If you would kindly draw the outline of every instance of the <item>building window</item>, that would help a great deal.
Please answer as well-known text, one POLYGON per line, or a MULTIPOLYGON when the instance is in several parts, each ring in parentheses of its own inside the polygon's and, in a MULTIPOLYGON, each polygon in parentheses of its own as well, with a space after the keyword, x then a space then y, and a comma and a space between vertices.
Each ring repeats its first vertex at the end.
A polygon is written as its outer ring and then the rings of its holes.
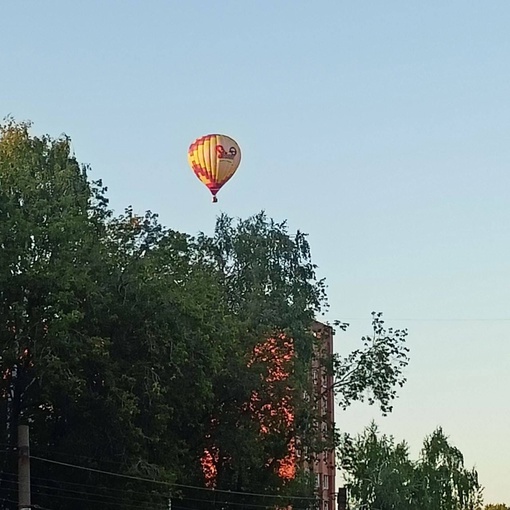
POLYGON ((324 501, 324 510, 329 510, 329 501, 324 501))
POLYGON ((318 472, 315 477, 315 487, 318 488, 319 488, 320 482, 320 475, 318 472))
POLYGON ((329 476, 325 474, 323 476, 323 489, 329 489, 329 476))
POLYGON ((324 412, 324 413, 328 413, 329 409, 328 402, 328 396, 326 395, 324 395, 322 399, 322 402, 321 407, 324 412))

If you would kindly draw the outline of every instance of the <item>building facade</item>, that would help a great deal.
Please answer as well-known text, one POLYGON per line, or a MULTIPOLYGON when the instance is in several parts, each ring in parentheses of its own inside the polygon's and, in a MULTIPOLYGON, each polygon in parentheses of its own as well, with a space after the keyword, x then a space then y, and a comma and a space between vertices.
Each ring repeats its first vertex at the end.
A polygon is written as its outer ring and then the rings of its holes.
MULTIPOLYGON (((336 476, 335 451, 327 451, 320 454, 312 467, 314 473, 316 478, 316 487, 320 507, 319 510, 335 510, 336 506, 335 474, 336 476)), ((313 384, 319 412, 323 418, 323 428, 332 427, 334 424, 334 404, 333 379, 332 375, 327 373, 316 360, 312 367, 313 384)), ((313 328, 314 336, 319 340, 317 348, 326 356, 331 356, 333 353, 333 331, 332 327, 315 321, 313 328)))

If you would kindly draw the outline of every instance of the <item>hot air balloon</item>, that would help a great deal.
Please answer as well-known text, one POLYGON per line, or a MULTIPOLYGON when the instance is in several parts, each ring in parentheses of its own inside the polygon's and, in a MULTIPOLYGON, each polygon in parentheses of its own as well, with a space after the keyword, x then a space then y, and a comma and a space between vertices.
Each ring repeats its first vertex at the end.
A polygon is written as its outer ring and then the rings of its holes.
POLYGON ((235 173, 240 163, 241 157, 241 152, 237 143, 231 138, 225 135, 217 134, 210 134, 205 136, 198 138, 190 145, 188 152, 188 161, 193 171, 200 181, 207 186, 213 196, 213 202, 217 202, 216 195, 221 188, 235 173))

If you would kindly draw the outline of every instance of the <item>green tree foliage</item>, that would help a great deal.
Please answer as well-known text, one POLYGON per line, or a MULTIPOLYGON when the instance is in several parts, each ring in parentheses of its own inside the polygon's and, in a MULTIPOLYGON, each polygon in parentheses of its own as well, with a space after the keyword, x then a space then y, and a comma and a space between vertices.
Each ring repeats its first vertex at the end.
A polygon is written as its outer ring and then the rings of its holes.
POLYGON ((438 428, 428 437, 424 441, 419 464, 416 471, 417 481, 416 485, 418 497, 423 503, 422 509, 429 510, 440 508, 447 510, 475 510, 479 508, 481 501, 481 487, 478 481, 478 475, 475 469, 468 470, 464 466, 464 458, 459 449, 449 443, 441 428, 438 428))
POLYGON ((288 481, 277 475, 280 462, 297 442, 301 454, 335 447, 336 436, 332 423, 325 439, 320 416, 314 414, 310 370, 314 358, 335 376, 337 393, 345 407, 369 390, 384 411, 389 411, 407 361, 403 332, 385 331, 379 315, 374 316, 374 336, 363 340, 361 349, 343 359, 323 356, 312 332, 313 318, 327 306, 325 282, 318 278, 305 234, 290 235, 285 223, 276 223, 262 213, 243 221, 220 215, 213 235, 191 236, 163 227, 152 212, 139 216, 129 208, 117 217, 109 210, 104 186, 87 178, 88 169, 75 160, 68 137, 31 136, 29 124, 7 120, 0 128, 0 408, 0 451, 0 507, 15 508, 16 428, 21 421, 30 423, 34 503, 52 509, 167 508, 169 495, 180 508, 237 508, 250 505, 270 508, 292 502, 294 508, 306 508, 314 491, 309 473, 298 466, 296 477, 288 481), (288 347, 291 338, 293 356, 285 361, 285 376, 268 381, 269 368, 288 347), (207 451, 214 459, 216 492, 206 488, 202 464, 207 451), (274 413, 264 434, 257 414, 283 400, 289 405, 274 413), (273 357, 257 358, 256 353, 268 338, 274 338, 273 357), (289 408, 294 412, 293 421, 284 416, 289 408), (104 475, 105 470, 125 477, 104 475))
MULTIPOLYGON (((343 357, 335 355, 332 360, 335 379, 334 388, 341 406, 345 409, 354 401, 363 401, 366 397, 369 404, 378 403, 384 415, 392 411, 392 401, 397 397, 397 389, 405 384, 406 380, 403 372, 409 361, 408 350, 405 343, 408 332, 404 329, 385 328, 381 312, 372 312, 372 334, 362 337, 362 346, 343 357)), ((345 329, 348 324, 338 323, 341 328, 345 329)))
POLYGON ((395 443, 393 436, 381 435, 376 424, 372 423, 363 433, 354 438, 344 435, 340 451, 341 466, 348 481, 348 486, 353 507, 375 510, 480 510, 482 490, 476 470, 465 468, 463 456, 460 451, 449 443, 441 428, 434 431, 429 437, 425 438, 420 457, 415 463, 409 459, 408 445, 404 442, 395 443))
MULTIPOLYGON (((262 213, 254 217, 236 222, 225 215, 220 216, 213 236, 199 235, 197 256, 209 263, 223 285, 225 303, 236 326, 232 355, 228 355, 223 368, 213 379, 216 399, 214 409, 209 418, 210 428, 205 447, 218 449, 216 489, 273 494, 278 493, 283 497, 276 500, 269 498, 247 500, 243 497, 237 498, 236 504, 266 504, 285 503, 285 495, 302 494, 306 497, 312 497, 313 486, 307 473, 299 473, 296 479, 284 483, 278 475, 279 462, 289 454, 289 448, 298 433, 299 424, 295 419, 291 424, 285 421, 276 404, 285 398, 294 413, 302 403, 303 391, 309 387, 309 368, 312 359, 314 338, 311 331, 314 316, 325 304, 325 283, 316 277, 306 236, 298 232, 294 237, 289 235, 285 223, 275 223, 262 213), (275 348, 282 354, 288 339, 292 339, 294 356, 286 362, 287 377, 268 383, 268 367, 274 359, 255 360, 255 352, 269 338, 275 339, 275 348), (257 409, 275 413, 266 424, 268 429, 262 434, 259 415, 250 407, 255 395, 257 409)), ((294 507, 298 508, 297 500, 293 500, 294 507)))
MULTIPOLYGON (((93 371, 92 367, 105 363, 106 347, 102 339, 92 334, 87 313, 100 293, 99 280, 102 271, 98 247, 106 215, 105 202, 100 184, 89 183, 84 170, 70 154, 69 140, 31 137, 28 124, 15 124, 10 121, 2 126, 0 142, 0 308, 1 339, 0 350, 2 372, 1 389, 1 423, 5 425, 4 443, 12 448, 16 440, 16 428, 19 419, 29 420, 35 433, 44 435, 44 443, 51 443, 70 417, 65 411, 78 395, 88 398, 92 382, 87 371, 93 371)), ((0 481, 4 491, 13 490, 8 474, 0 481)), ((12 474, 15 464, 4 458, 5 471, 12 474)))
POLYGON ((355 503, 368 505, 365 508, 374 509, 411 509, 410 503, 412 499, 412 488, 410 482, 413 476, 414 467, 409 459, 408 445, 404 442, 395 444, 393 437, 379 434, 376 424, 372 423, 363 433, 355 438, 344 436, 341 451, 341 467, 348 476, 350 496, 355 503))
POLYGON ((484 510, 509 510, 509 508, 507 505, 503 504, 499 503, 501 504, 488 504, 484 506, 484 510))

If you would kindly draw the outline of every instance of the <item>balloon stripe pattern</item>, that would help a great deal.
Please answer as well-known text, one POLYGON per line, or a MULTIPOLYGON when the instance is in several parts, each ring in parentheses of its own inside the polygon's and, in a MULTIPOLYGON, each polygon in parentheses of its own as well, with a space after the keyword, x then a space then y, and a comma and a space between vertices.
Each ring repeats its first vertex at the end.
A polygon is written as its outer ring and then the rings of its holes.
POLYGON ((193 171, 197 177, 210 191, 213 196, 213 202, 217 202, 216 195, 224 184, 234 175, 240 163, 241 157, 241 152, 239 146, 236 141, 226 135, 216 134, 209 134, 196 139, 190 146, 188 152, 188 161, 193 171))

